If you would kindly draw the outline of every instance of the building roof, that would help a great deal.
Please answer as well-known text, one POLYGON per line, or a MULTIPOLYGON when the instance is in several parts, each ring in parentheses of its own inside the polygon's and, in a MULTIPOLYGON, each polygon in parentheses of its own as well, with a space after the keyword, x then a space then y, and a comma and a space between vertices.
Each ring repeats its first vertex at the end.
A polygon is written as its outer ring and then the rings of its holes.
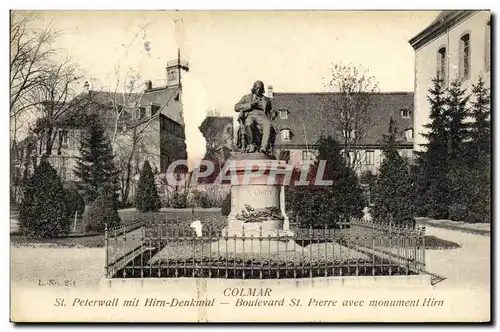
POLYGON ((412 47, 416 50, 437 37, 446 32, 446 30, 454 26, 466 18, 472 15, 478 11, 476 10, 448 10, 446 11, 441 11, 437 16, 428 26, 409 41, 412 47))
MULTIPOLYGON (((287 119, 281 119, 279 114, 275 120, 278 130, 290 129, 291 137, 290 142, 281 142, 281 138, 277 137, 277 144, 281 146, 306 146, 314 145, 322 135, 327 136, 331 135, 342 142, 342 134, 336 126, 335 118, 330 115, 339 111, 334 109, 334 102, 340 99, 341 95, 334 93, 281 93, 275 92, 271 103, 275 111, 285 110, 289 113, 287 119)), ((371 126, 367 129, 366 136, 360 144, 366 146, 381 146, 384 135, 388 135, 389 118, 393 117, 399 133, 399 138, 402 144, 413 145, 404 138, 404 130, 413 128, 413 112, 414 94, 410 92, 389 92, 387 93, 371 93, 369 111, 372 115, 370 122, 371 126), (402 118, 401 113, 402 108, 409 110, 409 118, 402 118)))
MULTIPOLYGON (((86 98, 87 105, 95 104, 107 108, 113 107, 113 103, 122 106, 127 103, 130 111, 135 107, 145 107, 153 104, 160 107, 160 112, 166 116, 184 126, 181 107, 167 107, 176 97, 180 92, 180 87, 176 86, 164 87, 166 86, 146 90, 141 93, 128 93, 90 90, 88 93, 80 93, 69 103, 76 104, 86 98)), ((81 114, 81 107, 64 114, 60 121, 66 121, 81 118, 77 115, 81 114)), ((124 119, 133 117, 131 114, 125 114, 124 119)), ((73 121, 75 125, 79 125, 79 121, 73 121)))
POLYGON ((166 107, 171 101, 175 100, 175 98, 179 99, 181 90, 180 86, 166 86, 164 87, 154 88, 145 91, 142 97, 142 105, 148 105, 151 103, 158 105, 162 114, 166 115, 166 116, 184 126, 184 122, 181 107, 170 108, 166 107))

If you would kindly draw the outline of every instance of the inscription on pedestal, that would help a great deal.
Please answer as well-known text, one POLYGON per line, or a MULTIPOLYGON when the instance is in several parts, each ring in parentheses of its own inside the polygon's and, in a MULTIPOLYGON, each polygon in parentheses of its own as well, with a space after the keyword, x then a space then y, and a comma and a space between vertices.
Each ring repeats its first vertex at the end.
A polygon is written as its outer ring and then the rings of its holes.
POLYGON ((267 189, 259 188, 255 188, 257 189, 253 189, 253 191, 250 191, 250 194, 253 196, 258 197, 267 196, 271 196, 273 195, 273 191, 271 189, 265 188, 267 189))

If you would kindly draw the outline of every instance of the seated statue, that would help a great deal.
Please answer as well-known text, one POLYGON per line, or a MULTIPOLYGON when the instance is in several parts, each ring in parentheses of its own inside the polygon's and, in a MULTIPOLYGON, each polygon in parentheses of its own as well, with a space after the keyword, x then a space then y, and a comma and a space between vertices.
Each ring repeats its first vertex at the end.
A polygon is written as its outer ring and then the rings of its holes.
POLYGON ((235 111, 239 113, 238 118, 239 127, 237 139, 237 145, 241 153, 249 153, 260 152, 269 155, 274 147, 276 132, 272 122, 276 117, 276 112, 272 110, 270 99, 263 95, 264 91, 264 85, 262 81, 256 81, 251 89, 251 93, 244 96, 241 99, 235 106, 235 111))

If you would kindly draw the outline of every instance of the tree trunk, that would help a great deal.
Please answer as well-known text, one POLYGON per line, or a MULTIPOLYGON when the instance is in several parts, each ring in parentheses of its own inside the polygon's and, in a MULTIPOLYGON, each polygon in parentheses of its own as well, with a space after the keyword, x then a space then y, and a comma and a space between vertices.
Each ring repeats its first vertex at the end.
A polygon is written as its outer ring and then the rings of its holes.
POLYGON ((53 144, 54 140, 52 137, 53 133, 53 128, 49 127, 50 128, 46 128, 46 140, 45 154, 47 155, 51 155, 52 151, 53 144))

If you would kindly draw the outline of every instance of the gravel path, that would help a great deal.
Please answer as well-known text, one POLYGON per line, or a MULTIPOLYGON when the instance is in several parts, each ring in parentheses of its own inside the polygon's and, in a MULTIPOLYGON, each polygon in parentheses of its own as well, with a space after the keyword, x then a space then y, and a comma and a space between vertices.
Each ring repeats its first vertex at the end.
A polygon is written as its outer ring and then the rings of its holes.
POLYGON ((104 248, 56 248, 44 246, 29 247, 23 246, 11 246, 11 281, 17 283, 34 285, 38 284, 39 280, 44 281, 51 279, 55 279, 61 283, 74 280, 78 286, 96 286, 104 275, 104 248))
POLYGON ((443 250, 426 250, 426 258, 427 270, 447 278, 447 279, 435 285, 439 288, 460 287, 490 289, 490 237, 472 234, 451 230, 427 226, 426 229, 426 235, 433 235, 439 238, 459 243, 462 248, 443 250))

